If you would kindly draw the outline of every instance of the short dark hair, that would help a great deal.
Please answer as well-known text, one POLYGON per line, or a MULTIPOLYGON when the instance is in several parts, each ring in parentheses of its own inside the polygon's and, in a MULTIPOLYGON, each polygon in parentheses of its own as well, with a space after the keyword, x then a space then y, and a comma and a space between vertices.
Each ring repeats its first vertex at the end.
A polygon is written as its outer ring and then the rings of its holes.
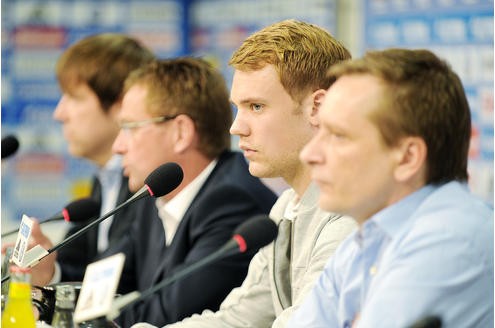
POLYGON ((129 73, 143 64, 149 62, 155 58, 152 52, 136 40, 126 35, 110 33, 104 33, 83 38, 65 50, 58 60, 56 66, 56 75, 62 91, 70 93, 73 88, 81 83, 87 84, 90 89, 97 95, 103 110, 107 111, 116 101, 121 100, 124 82, 129 73))
POLYGON ((395 145, 404 136, 419 136, 424 140, 427 146, 427 183, 441 183, 453 180, 467 181, 468 177, 467 167, 471 128, 470 108, 460 79, 447 63, 428 50, 387 49, 383 51, 370 51, 362 58, 343 63, 330 68, 329 75, 334 78, 351 74, 370 74, 385 82, 385 97, 379 107, 370 117, 380 130, 385 143, 389 146, 395 145))

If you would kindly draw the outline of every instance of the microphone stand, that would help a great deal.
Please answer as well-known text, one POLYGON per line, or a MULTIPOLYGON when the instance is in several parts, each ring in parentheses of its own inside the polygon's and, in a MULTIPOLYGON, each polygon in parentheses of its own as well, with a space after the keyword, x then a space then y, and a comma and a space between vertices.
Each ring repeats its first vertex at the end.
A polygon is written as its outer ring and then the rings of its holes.
MULTIPOLYGON (((109 217, 122 208, 137 200, 149 195, 156 197, 160 197, 170 192, 179 186, 183 178, 183 172, 181 168, 178 164, 171 162, 160 165, 145 180, 145 185, 126 201, 101 217, 95 220, 83 228, 48 250, 44 250, 44 248, 39 245, 35 246, 35 247, 39 246, 44 252, 44 254, 29 263, 28 267, 32 267, 38 263, 44 258, 55 251, 66 245, 105 219, 109 217), (162 183, 163 180, 168 181, 167 185, 162 183)), ((10 278, 10 275, 1 278, 1 284, 10 278)))
MULTIPOLYGON (((126 206, 130 203, 130 200, 135 200, 131 198, 127 201, 119 205, 101 217, 93 221, 75 233, 71 235, 61 242, 48 250, 48 254, 39 259, 40 260, 57 250, 73 241, 75 239, 104 220, 116 213, 117 211, 126 206)), ((144 196, 143 194, 140 198, 144 196)), ((135 198, 136 200, 139 198, 135 198)))
MULTIPOLYGON (((133 196, 115 208, 89 224, 75 233, 71 235, 61 242, 48 250, 46 254, 41 257, 34 263, 30 265, 30 267, 34 266, 47 256, 52 253, 68 244, 78 237, 104 220, 112 215, 123 207, 127 206, 130 203, 146 196, 145 189, 142 193, 138 193, 133 196)), ((9 274, 1 279, 1 284, 10 279, 10 275, 9 274)))
POLYGON ((218 250, 182 270, 178 271, 173 275, 141 293, 137 291, 132 292, 115 299, 114 305, 107 315, 107 320, 113 320, 118 317, 121 311, 132 304, 143 300, 156 292, 180 279, 184 278, 205 265, 212 263, 221 259, 238 253, 242 253, 239 249, 237 244, 233 239, 218 250))

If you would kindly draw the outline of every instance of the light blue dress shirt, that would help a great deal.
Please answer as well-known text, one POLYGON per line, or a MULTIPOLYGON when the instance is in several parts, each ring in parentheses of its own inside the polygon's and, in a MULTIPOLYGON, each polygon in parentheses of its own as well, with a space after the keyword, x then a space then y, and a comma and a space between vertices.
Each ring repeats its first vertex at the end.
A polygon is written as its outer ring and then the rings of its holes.
MULTIPOLYGON (((122 167, 121 165, 122 159, 121 155, 113 155, 104 167, 99 170, 97 175, 101 186, 101 208, 100 215, 104 215, 114 209, 118 205, 117 202, 122 180, 122 167)), ((109 240, 109 231, 113 221, 113 215, 98 224, 98 230, 97 249, 100 254, 108 248, 109 240)))
POLYGON ((493 274, 494 216, 493 210, 469 193, 466 185, 454 181, 440 186, 426 186, 395 204, 382 210, 365 222, 357 232, 349 236, 340 246, 327 264, 321 276, 301 307, 296 311, 288 324, 289 328, 302 327, 361 327, 407 327, 419 319, 432 315, 440 317, 443 323, 442 327, 494 327, 494 278, 493 274))

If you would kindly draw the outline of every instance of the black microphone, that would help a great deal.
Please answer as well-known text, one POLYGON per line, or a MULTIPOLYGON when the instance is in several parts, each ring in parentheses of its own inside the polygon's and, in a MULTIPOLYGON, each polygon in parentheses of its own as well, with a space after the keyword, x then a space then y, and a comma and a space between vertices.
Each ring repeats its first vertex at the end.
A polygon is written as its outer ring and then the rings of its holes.
POLYGON ((8 157, 12 155, 18 150, 19 146, 19 142, 17 138, 13 135, 9 135, 1 139, 1 159, 7 158, 8 157))
POLYGON ((244 222, 237 227, 232 238, 218 250, 197 262, 177 272, 173 275, 141 293, 137 291, 131 292, 116 299, 113 304, 110 313, 107 314, 107 320, 113 320, 119 316, 120 312, 125 308, 148 297, 158 291, 185 277, 204 266, 229 256, 240 253, 244 253, 249 250, 256 250, 267 245, 277 237, 278 228, 274 221, 265 215, 258 215, 244 222))
POLYGON ((442 322, 441 318, 437 316, 431 315, 432 316, 427 316, 418 320, 414 323, 411 325, 407 327, 409 328, 438 328, 442 327, 442 322))
MULTIPOLYGON (((28 266, 32 267, 41 261, 45 257, 68 244, 81 235, 115 213, 119 210, 135 201, 147 196, 160 197, 165 195, 177 188, 183 180, 183 172, 180 166, 176 163, 170 162, 160 166, 151 173, 145 180, 145 185, 130 198, 102 216, 96 219, 87 225, 68 237, 58 244, 49 249, 44 255, 29 264, 28 266)), ((9 276, 4 277, 1 281, 2 283, 11 277, 9 276)))
POLYGON ((58 244, 48 250, 48 252, 45 256, 63 247, 84 233, 112 215, 119 210, 138 200, 147 196, 160 197, 165 195, 177 188, 182 181, 183 177, 183 172, 181 168, 178 164, 170 162, 160 166, 151 173, 145 180, 145 185, 130 198, 113 209, 70 236, 58 244))
MULTIPOLYGON (((55 215, 51 217, 39 222, 42 224, 55 221, 64 220, 67 222, 82 222, 86 221, 90 218, 97 216, 100 208, 100 203, 95 200, 91 198, 83 198, 74 201, 68 204, 62 211, 55 215)), ((18 232, 19 228, 6 232, 1 235, 2 238, 7 236, 18 232)))

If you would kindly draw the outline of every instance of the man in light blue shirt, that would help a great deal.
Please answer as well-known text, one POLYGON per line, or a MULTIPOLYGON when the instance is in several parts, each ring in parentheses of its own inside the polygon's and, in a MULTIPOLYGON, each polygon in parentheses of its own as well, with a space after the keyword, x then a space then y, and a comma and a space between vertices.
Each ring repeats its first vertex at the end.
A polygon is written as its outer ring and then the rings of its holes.
POLYGON ((390 49, 370 52, 360 59, 333 66, 329 74, 337 80, 328 91, 319 113, 320 130, 301 152, 301 159, 311 166, 313 178, 321 189, 319 203, 323 209, 352 216, 360 223, 360 229, 341 244, 305 301, 291 318, 288 327, 408 327, 422 320, 431 320, 432 327, 493 327, 493 210, 469 193, 467 166, 471 126, 470 111, 460 80, 447 64, 427 50, 390 49))

